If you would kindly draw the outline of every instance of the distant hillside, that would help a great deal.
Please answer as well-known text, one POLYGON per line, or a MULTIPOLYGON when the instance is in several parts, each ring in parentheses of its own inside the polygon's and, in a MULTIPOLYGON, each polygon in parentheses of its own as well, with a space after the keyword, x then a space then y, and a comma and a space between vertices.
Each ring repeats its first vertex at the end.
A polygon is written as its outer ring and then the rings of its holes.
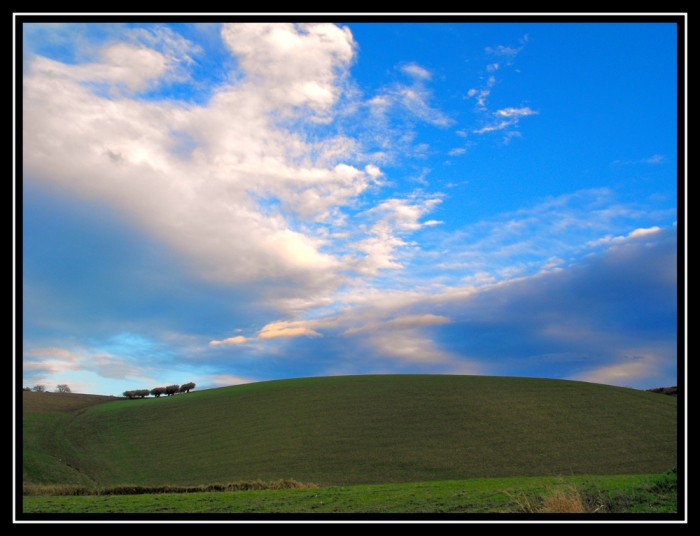
POLYGON ((38 392, 23 391, 23 414, 30 413, 52 413, 57 412, 64 413, 68 413, 95 405, 124 399, 122 397, 118 397, 98 395, 70 393, 38 392))
POLYGON ((656 393, 665 394, 670 396, 677 397, 677 386, 672 386, 668 387, 664 387, 648 389, 647 391, 653 392, 656 393))
POLYGON ((434 375, 381 375, 308 378, 255 383, 154 399, 110 401, 68 413, 25 413, 24 442, 24 477, 27 482, 46 483, 139 484, 148 485, 171 484, 191 485, 259 479, 268 481, 284 478, 329 485, 462 479, 466 478, 570 474, 625 474, 662 473, 676 465, 676 397, 658 397, 651 392, 580 382, 529 378, 434 375))

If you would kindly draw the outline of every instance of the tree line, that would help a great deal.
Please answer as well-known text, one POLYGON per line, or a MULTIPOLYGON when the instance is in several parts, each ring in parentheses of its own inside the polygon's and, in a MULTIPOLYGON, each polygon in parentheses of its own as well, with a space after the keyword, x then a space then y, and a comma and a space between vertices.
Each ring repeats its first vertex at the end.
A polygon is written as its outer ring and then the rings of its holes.
MULTIPOLYGON (((41 384, 38 384, 32 387, 23 387, 23 391, 46 392, 48 391, 45 386, 41 384)), ((58 384, 55 389, 55 392, 62 393, 71 393, 70 387, 66 384, 58 384)))
MULTIPOLYGON (((152 395, 157 398, 164 394, 170 396, 179 393, 189 393, 191 389, 195 389, 196 383, 190 382, 179 386, 181 385, 171 385, 164 387, 157 387, 150 390, 146 389, 125 391, 122 395, 130 399, 143 398, 152 395)), ((47 391, 46 386, 39 384, 32 387, 24 387, 23 391, 45 392, 47 391)), ((71 393, 70 387, 66 384, 60 384, 56 386, 55 391, 61 393, 71 393)))
POLYGON ((129 399, 142 398, 152 395, 157 398, 164 394, 170 396, 179 393, 189 393, 190 390, 195 388, 196 384, 192 382, 190 382, 179 386, 181 385, 171 385, 164 387, 157 387, 150 390, 146 389, 125 391, 123 395, 129 399))

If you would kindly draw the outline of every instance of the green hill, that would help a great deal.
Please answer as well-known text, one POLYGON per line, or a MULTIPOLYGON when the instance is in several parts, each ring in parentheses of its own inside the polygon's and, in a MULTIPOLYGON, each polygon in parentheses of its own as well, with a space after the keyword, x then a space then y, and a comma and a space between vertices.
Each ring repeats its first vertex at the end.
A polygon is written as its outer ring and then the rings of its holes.
POLYGON ((111 401, 78 409, 49 412, 41 404, 50 405, 51 393, 25 393, 23 475, 26 483, 88 483, 101 486, 125 483, 148 485, 173 484, 190 485, 258 479, 268 481, 284 478, 327 485, 404 482, 514 476, 663 473, 676 465, 677 399, 650 392, 581 382, 531 378, 435 375, 379 375, 308 378, 263 382, 153 399, 111 401))

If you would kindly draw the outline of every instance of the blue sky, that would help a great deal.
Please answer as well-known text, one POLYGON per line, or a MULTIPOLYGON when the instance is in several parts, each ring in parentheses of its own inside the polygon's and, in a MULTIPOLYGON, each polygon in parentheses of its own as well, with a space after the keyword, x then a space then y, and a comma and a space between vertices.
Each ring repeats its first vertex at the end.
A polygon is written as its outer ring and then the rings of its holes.
POLYGON ((24 385, 68 383, 74 392, 106 394, 192 381, 202 388, 289 377, 381 373, 489 374, 560 378, 645 388, 677 383, 677 224, 677 89, 676 25, 668 23, 523 23, 117 24, 26 23, 23 28, 22 339, 24 385))

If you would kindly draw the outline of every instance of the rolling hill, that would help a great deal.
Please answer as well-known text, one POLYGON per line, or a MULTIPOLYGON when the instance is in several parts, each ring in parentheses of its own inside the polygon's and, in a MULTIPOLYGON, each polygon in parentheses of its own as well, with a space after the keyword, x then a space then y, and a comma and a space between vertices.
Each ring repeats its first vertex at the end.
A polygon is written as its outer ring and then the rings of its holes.
POLYGON ((125 483, 147 485, 191 485, 259 479, 269 481, 283 478, 326 485, 342 485, 521 476, 643 474, 662 473, 676 466, 677 398, 644 391, 573 381, 512 377, 429 375, 379 375, 306 378, 261 382, 154 399, 127 400, 101 396, 74 402, 80 395, 24 392, 23 448, 23 478, 26 483, 65 483, 107 486, 125 483))

